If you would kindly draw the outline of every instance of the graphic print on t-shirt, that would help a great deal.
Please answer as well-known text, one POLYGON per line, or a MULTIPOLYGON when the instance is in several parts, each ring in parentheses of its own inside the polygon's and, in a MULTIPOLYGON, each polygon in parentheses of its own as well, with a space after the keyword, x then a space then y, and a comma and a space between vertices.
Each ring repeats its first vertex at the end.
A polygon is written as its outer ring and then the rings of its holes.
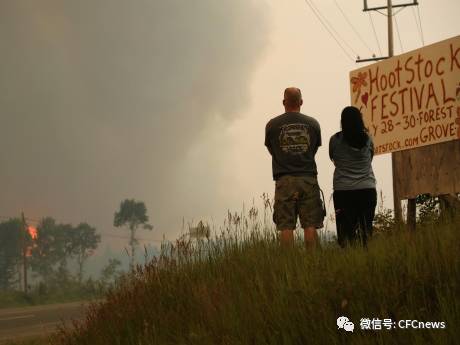
POLYGON ((279 140, 281 149, 285 152, 294 154, 307 152, 310 146, 310 137, 308 129, 308 125, 301 123, 297 123, 295 124, 290 124, 284 125, 280 127, 280 133, 279 140))

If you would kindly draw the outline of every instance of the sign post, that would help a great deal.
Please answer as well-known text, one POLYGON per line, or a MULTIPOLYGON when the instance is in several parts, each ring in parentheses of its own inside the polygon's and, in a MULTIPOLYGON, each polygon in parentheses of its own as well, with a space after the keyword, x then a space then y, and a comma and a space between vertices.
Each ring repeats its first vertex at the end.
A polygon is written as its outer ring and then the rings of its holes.
MULTIPOLYGON (((365 124, 374 140, 375 154, 392 153, 395 206, 403 198, 414 199, 417 194, 428 193, 435 195, 460 192, 460 172, 457 172, 460 165, 460 150, 456 149, 460 144, 460 36, 451 38, 350 72, 351 92, 352 104, 361 110, 365 124)), ((415 215, 415 199, 409 203, 408 213, 415 215)))

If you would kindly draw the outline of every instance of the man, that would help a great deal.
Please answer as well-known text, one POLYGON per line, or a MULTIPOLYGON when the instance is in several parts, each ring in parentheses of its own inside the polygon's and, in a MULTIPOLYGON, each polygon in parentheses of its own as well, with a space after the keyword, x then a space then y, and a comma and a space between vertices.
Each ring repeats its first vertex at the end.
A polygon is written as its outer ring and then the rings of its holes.
POLYGON ((285 89, 283 104, 285 108, 285 113, 272 119, 267 123, 265 133, 265 144, 272 157, 272 170, 275 183, 275 198, 273 219, 280 233, 282 244, 292 244, 298 216, 304 232, 305 246, 314 247, 317 242, 317 234, 316 229, 322 227, 325 214, 321 200, 320 191, 317 180, 317 169, 315 159, 315 155, 321 143, 320 124, 313 118, 300 113, 300 109, 303 103, 300 89, 293 87, 285 89))

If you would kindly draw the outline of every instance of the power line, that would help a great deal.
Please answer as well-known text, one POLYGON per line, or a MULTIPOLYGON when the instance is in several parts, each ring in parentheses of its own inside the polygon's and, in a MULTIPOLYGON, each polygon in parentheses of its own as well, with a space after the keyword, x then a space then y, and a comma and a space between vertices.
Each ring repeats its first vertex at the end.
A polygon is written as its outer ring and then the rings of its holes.
POLYGON ((404 51, 403 47, 400 33, 399 28, 398 22, 396 18, 396 16, 393 17, 394 19, 397 33, 400 46, 401 50, 401 52, 405 52, 404 51))
POLYGON ((349 54, 340 42, 334 35, 332 32, 325 23, 321 17, 315 10, 315 9, 311 3, 307 0, 305 0, 306 3, 310 8, 314 14, 320 22, 330 35, 336 42, 342 50, 347 57, 354 61, 353 57, 349 54))
MULTIPOLYGON (((392 16, 395 16, 405 8, 406 7, 401 7, 401 8, 393 13, 392 16)), ((374 10, 377 12, 382 15, 387 17, 389 15, 386 13, 382 12, 379 10, 374 10)))
POLYGON ((420 39, 420 40, 422 44, 423 47, 424 43, 423 45, 423 39, 419 24, 415 10, 416 9, 412 7, 412 11, 414 19, 417 29, 420 39))
POLYGON ((368 49, 371 54, 374 52, 372 50, 362 37, 359 33, 359 32, 354 26, 339 4, 338 4, 337 0, 334 0, 334 2, 337 7, 349 25, 360 40, 368 49))
MULTIPOLYGON (((109 237, 123 239, 129 240, 130 238, 131 237, 126 237, 121 235, 117 235, 105 233, 102 233, 100 232, 96 234, 98 234, 102 236, 103 237, 109 237)), ((162 243, 160 242, 170 241, 166 239, 161 240, 157 239, 144 238, 140 238, 136 237, 136 240, 146 241, 162 243)))
MULTIPOLYGON (((416 13, 414 8, 412 6, 412 12, 413 16, 417 29, 417 31, 419 35, 421 41, 422 43, 422 39, 420 29, 417 18, 416 13)), ((423 43, 422 44, 423 46, 423 43)))
POLYGON ((424 41, 424 37, 422 25, 420 13, 420 7, 418 4, 417 8, 417 12, 420 26, 420 31, 422 40, 422 44, 425 45, 424 41))
POLYGON ((356 55, 358 55, 358 53, 354 50, 352 46, 348 44, 348 43, 339 33, 321 12, 320 10, 315 4, 313 0, 309 0, 311 4, 316 10, 318 13, 324 20, 329 26, 339 39, 356 55))
POLYGON ((372 17, 371 12, 368 12, 369 16, 369 17, 373 31, 379 51, 380 55, 382 55, 382 52, 378 38, 375 27, 372 17))
MULTIPOLYGON (((371 8, 367 6, 367 1, 364 1, 364 11, 369 12, 369 18, 377 44, 379 48, 380 53, 382 56, 380 45, 373 20, 370 11, 376 11, 381 14, 387 17, 388 33, 388 56, 375 57, 366 59, 360 59, 356 62, 361 62, 376 61, 388 58, 394 56, 394 46, 393 23, 395 23, 399 40, 400 47, 402 53, 404 50, 401 35, 399 28, 399 24, 395 16, 400 13, 405 8, 409 6, 414 6, 418 5, 417 0, 413 0, 412 2, 403 3, 399 3, 395 5, 392 4, 391 0, 389 0, 386 6, 373 7, 371 8), (386 9, 388 13, 383 13, 379 10, 386 9), (400 9, 396 11, 392 11, 395 7, 399 7, 400 9)), ((396 218, 400 219, 401 217, 400 205, 395 201, 395 214, 397 214, 396 218)))
POLYGON ((405 9, 407 7, 403 7, 401 8, 394 13, 393 16, 395 16, 405 9))

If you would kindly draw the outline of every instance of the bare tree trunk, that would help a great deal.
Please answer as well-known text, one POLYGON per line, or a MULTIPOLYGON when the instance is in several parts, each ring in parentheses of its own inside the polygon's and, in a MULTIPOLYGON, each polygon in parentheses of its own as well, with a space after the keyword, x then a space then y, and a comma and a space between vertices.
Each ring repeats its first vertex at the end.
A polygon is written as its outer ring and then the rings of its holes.
POLYGON ((23 288, 22 283, 22 266, 20 262, 18 262, 17 267, 18 283, 17 281, 19 290, 21 290, 23 288))
POLYGON ((136 243, 135 234, 135 228, 131 228, 131 236, 130 240, 131 252, 130 269, 133 270, 134 270, 135 254, 135 247, 136 243))
POLYGON ((81 255, 78 259, 79 271, 78 276, 78 280, 80 286, 82 282, 83 270, 83 264, 84 260, 82 256, 81 255))

